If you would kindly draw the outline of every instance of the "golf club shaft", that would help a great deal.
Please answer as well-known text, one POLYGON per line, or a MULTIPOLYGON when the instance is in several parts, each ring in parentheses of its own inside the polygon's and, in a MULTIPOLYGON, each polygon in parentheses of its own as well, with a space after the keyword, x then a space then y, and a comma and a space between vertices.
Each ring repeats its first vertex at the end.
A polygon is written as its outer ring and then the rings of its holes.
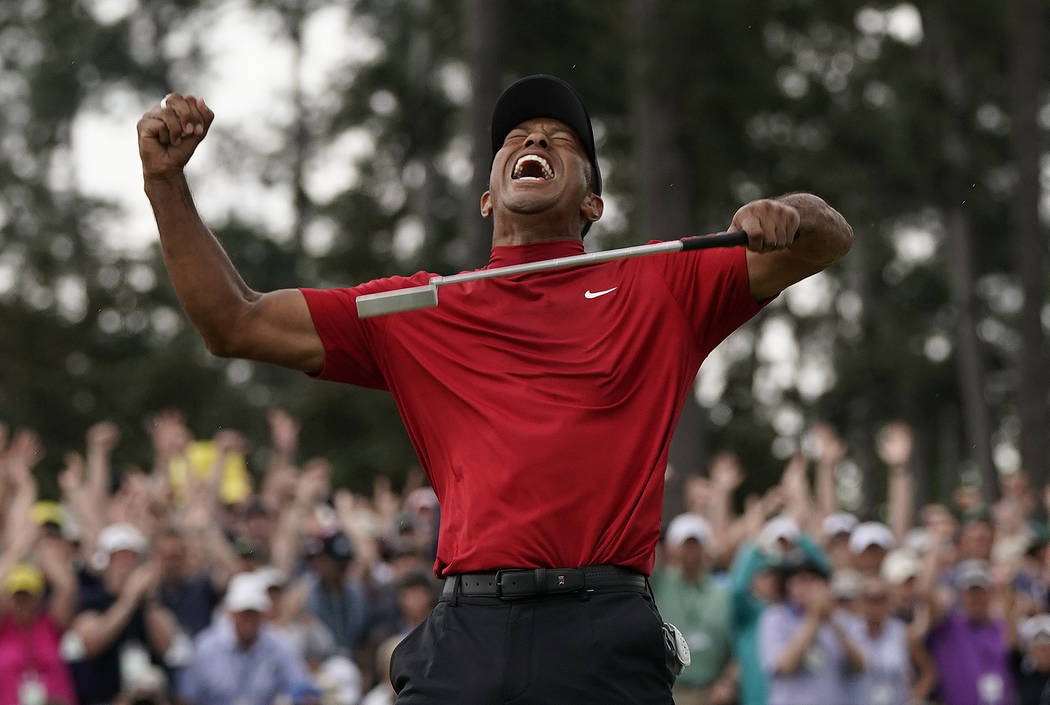
POLYGON ((432 278, 430 284, 437 286, 543 271, 555 270, 647 255, 690 250, 743 245, 747 245, 747 234, 743 231, 732 231, 662 242, 537 261, 497 268, 480 270, 453 275, 432 278))
POLYGON ((614 260, 654 254, 692 250, 747 245, 748 237, 744 231, 732 231, 700 236, 692 236, 683 239, 538 261, 491 269, 485 269, 448 276, 434 277, 425 285, 358 296, 356 303, 359 318, 366 318, 438 306, 438 287, 451 284, 594 264, 614 260))

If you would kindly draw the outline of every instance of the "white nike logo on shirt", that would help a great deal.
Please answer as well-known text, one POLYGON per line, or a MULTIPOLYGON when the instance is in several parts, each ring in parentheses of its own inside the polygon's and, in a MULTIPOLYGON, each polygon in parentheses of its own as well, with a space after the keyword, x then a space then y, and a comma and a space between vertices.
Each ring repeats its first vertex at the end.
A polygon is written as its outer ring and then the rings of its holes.
POLYGON ((602 291, 592 292, 588 289, 585 293, 585 299, 592 299, 611 293, 619 287, 613 287, 602 291))

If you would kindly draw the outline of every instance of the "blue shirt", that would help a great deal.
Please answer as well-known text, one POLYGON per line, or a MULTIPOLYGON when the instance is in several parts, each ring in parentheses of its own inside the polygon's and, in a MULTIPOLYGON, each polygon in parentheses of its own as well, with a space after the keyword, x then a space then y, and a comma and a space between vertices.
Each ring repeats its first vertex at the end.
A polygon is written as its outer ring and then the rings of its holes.
POLYGON ((231 620, 224 616, 202 632, 196 640, 193 661, 181 672, 178 684, 179 697, 195 705, 269 705, 276 696, 287 693, 293 683, 309 680, 304 664, 283 638, 268 625, 263 626, 256 641, 247 649, 242 649, 238 643, 231 620))
POLYGON ((799 608, 786 604, 772 605, 764 610, 759 621, 759 654, 761 665, 768 678, 768 705, 847 705, 850 701, 847 689, 848 670, 845 651, 832 627, 826 623, 821 625, 799 668, 791 674, 775 674, 775 666, 807 617, 799 608))

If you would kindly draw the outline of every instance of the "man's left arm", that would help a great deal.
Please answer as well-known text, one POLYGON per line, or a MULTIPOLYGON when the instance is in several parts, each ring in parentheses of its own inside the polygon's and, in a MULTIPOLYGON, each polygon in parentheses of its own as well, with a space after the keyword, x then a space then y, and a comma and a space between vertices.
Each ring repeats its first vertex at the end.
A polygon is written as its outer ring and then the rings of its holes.
POLYGON ((778 294, 790 285, 822 270, 846 254, 852 245, 853 231, 842 215, 820 198, 812 194, 792 193, 773 199, 762 199, 745 204, 735 214, 729 230, 745 230, 749 237, 746 256, 751 296, 757 301, 762 301, 778 294))

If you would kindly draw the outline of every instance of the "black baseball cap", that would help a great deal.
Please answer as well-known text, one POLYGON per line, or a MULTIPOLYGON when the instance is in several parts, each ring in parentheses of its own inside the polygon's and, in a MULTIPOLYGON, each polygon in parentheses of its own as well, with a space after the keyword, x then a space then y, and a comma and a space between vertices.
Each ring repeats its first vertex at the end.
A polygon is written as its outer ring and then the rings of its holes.
POLYGON ((491 127, 493 157, 502 146, 507 134, 522 122, 535 118, 551 118, 559 120, 573 129, 588 155, 594 174, 593 192, 600 195, 602 190, 602 179, 596 156, 596 150, 590 117, 582 98, 570 84, 554 75, 536 74, 521 78, 506 88, 497 100, 492 114, 491 127))

